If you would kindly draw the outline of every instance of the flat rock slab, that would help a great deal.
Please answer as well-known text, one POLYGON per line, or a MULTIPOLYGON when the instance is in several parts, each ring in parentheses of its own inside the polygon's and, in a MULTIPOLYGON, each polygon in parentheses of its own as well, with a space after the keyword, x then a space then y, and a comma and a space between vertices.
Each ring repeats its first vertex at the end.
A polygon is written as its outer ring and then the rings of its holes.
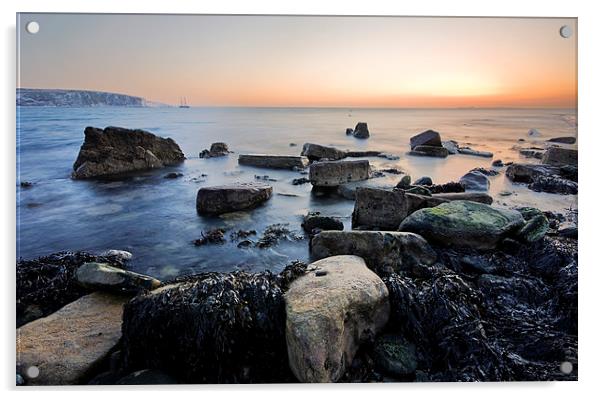
POLYGON ((203 187, 198 190, 196 204, 197 210, 199 214, 214 215, 255 208, 269 199, 272 195, 273 190, 271 186, 261 183, 254 182, 252 183, 242 183, 231 185, 203 187))
POLYGON ((356 196, 356 190, 361 187, 372 188, 386 190, 391 190, 396 187, 398 180, 398 176, 384 176, 386 177, 372 178, 356 182, 353 182, 340 185, 337 188, 337 194, 348 200, 355 200, 356 196))
POLYGON ((351 364, 360 344, 373 341, 388 321, 390 310, 388 290, 382 280, 374 273, 368 269, 362 258, 355 256, 334 256, 310 264, 306 273, 294 281, 285 295, 286 311, 286 338, 290 368, 300 382, 337 382, 351 364))
POLYGON ((449 155, 448 151, 445 147, 424 145, 418 145, 411 150, 408 154, 416 156, 422 156, 442 158, 445 158, 449 155))
POLYGON ((144 130, 109 127, 103 129, 88 127, 84 130, 85 138, 73 167, 73 179, 84 179, 118 174, 142 170, 160 168, 171 165, 175 165, 184 161, 185 157, 179 146, 171 138, 162 138, 144 130))
POLYGON ((409 270, 416 265, 432 265, 437 259, 436 254, 423 237, 416 234, 401 232, 371 231, 323 231, 313 237, 311 244, 311 254, 313 259, 322 259, 337 255, 354 255, 363 258, 371 269, 378 272, 398 272, 402 270, 409 270))
POLYGON ((518 231, 526 222, 518 211, 496 208, 491 206, 470 201, 452 201, 433 208, 426 208, 416 211, 405 219, 399 227, 399 231, 407 231, 419 234, 431 242, 446 246, 465 247, 477 249, 494 249, 501 240, 514 232, 518 231))
POLYGON ((125 293, 129 292, 134 293, 143 290, 151 290, 159 287, 161 283, 160 281, 151 277, 118 268, 105 263, 90 262, 82 264, 76 271, 75 276, 78 283, 86 288, 99 289, 125 293))
POLYGON ((270 155, 258 154, 241 154, 238 159, 238 163, 242 165, 252 166, 264 168, 279 169, 296 169, 294 168, 304 169, 309 164, 309 160, 303 156, 270 155))
POLYGON ((36 320, 17 329, 17 368, 21 375, 27 376, 27 370, 33 366, 38 367, 39 375, 35 378, 28 379, 27 383, 33 385, 70 385, 83 383, 118 342, 121 337, 121 332, 123 305, 129 297, 97 292, 81 298, 67 305, 49 316, 36 320))
POLYGON ((347 183, 369 179, 370 167, 368 160, 358 160, 356 161, 343 161, 321 162, 310 164, 309 179, 313 186, 327 187, 332 187, 347 183))
POLYGON ((347 153, 338 149, 334 147, 323 146, 318 144, 310 143, 305 143, 301 155, 306 157, 312 161, 316 161, 321 159, 338 160, 345 158, 347 155, 347 153))

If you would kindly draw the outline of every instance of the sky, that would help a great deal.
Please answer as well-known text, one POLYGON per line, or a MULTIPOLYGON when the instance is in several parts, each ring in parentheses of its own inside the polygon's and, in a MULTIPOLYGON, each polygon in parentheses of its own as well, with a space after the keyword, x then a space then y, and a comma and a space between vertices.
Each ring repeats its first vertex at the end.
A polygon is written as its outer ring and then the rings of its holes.
POLYGON ((386 17, 138 15, 89 14, 20 14, 18 26, 19 75, 18 87, 98 90, 140 96, 149 100, 177 105, 184 96, 192 106, 424 107, 577 107, 577 19, 386 17), (41 27, 37 34, 26 33, 25 27, 28 21, 37 21, 41 27), (558 31, 564 25, 569 25, 574 33, 570 38, 562 38, 558 31))

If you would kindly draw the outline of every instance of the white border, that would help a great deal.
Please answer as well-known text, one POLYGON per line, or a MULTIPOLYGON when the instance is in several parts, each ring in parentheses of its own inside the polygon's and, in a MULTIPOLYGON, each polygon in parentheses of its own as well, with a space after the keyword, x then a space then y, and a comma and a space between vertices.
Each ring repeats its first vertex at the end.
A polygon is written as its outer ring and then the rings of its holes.
MULTIPOLYGON (((579 382, 573 383, 393 384, 326 386, 322 385, 266 386, 188 386, 175 388, 177 395, 206 396, 257 398, 278 397, 304 398, 309 395, 364 397, 372 393, 386 397, 390 396, 463 398, 472 397, 502 398, 540 395, 549 398, 587 397, 600 390, 597 386, 601 361, 601 329, 600 292, 602 260, 596 251, 601 226, 598 188, 601 180, 598 173, 602 148, 602 113, 600 76, 602 69, 600 46, 602 15, 594 1, 553 1, 528 2, 524 0, 489 1, 438 1, 416 0, 411 2, 370 0, 348 0, 334 1, 316 0, 272 1, 264 0, 159 1, 153 0, 137 1, 111 0, 97 1, 65 0, 41 1, 25 0, 9 2, 5 0, 1 3, 2 38, 2 93, 0 97, 3 127, 1 134, 3 185, 5 190, 1 198, 4 221, 0 239, 2 256, 4 320, 2 331, 2 385, 11 397, 17 394, 29 397, 60 398, 69 397, 104 398, 112 388, 90 388, 14 389, 14 313, 15 209, 15 12, 85 12, 284 14, 391 15, 579 17, 579 131, 581 175, 580 199, 579 342, 579 382)), ((110 395, 127 396, 134 390, 145 390, 138 393, 152 398, 165 396, 173 388, 149 387, 118 390, 110 395)))

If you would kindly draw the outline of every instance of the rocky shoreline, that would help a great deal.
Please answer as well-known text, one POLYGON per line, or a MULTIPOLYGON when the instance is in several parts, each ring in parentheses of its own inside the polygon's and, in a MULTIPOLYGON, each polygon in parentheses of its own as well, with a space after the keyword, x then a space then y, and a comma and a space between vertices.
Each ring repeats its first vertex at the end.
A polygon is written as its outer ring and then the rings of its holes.
MULTIPOLYGON (((577 344, 577 210, 560 214, 529 207, 495 207, 489 193, 489 176, 500 174, 516 184, 527 184, 530 190, 567 194, 577 194, 577 151, 557 145, 573 142, 566 136, 551 141, 539 164, 508 164, 496 159, 490 168, 473 169, 457 181, 436 185, 428 175, 414 181, 407 175, 400 176, 398 184, 373 186, 378 176, 404 174, 398 170, 375 171, 368 160, 349 160, 345 158, 379 156, 380 152, 361 154, 306 142, 299 156, 239 155, 239 164, 305 173, 315 195, 342 196, 356 201, 350 231, 335 217, 310 211, 300 223, 308 238, 312 263, 291 262, 278 273, 214 272, 191 275, 164 281, 130 271, 132 253, 114 250, 99 254, 80 252, 59 253, 17 263, 17 380, 19 385, 102 384, 334 382, 577 380, 578 371, 577 344), (40 375, 32 376, 31 367, 37 367, 40 375)), ((118 128, 90 129, 75 166, 76 178, 136 171, 184 161, 178 145, 145 132, 118 128), (105 135, 121 142, 123 157, 107 153, 105 135), (149 152, 162 163, 148 162, 149 152)), ((268 201, 275 201, 268 179, 234 185, 200 187, 195 204, 200 217, 237 211, 248 212, 268 201)), ((408 155, 444 157, 462 154, 489 158, 489 154, 442 139, 431 129, 412 138, 408 155)), ((276 226, 254 243, 255 231, 232 232, 229 237, 258 247, 276 245, 283 230, 276 226)), ((215 143, 198 155, 201 159, 231 155, 226 143, 215 143)), ((205 232, 195 245, 220 244, 225 231, 205 232)), ((370 139, 366 122, 346 131, 352 139, 370 139)))

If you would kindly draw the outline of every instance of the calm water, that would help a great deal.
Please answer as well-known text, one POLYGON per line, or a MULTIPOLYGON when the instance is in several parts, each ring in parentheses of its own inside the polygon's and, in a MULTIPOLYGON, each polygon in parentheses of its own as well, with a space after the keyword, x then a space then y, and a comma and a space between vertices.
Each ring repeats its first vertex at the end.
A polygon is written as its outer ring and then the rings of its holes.
MULTIPOLYGON (((407 156, 410 136, 430 128, 439 131, 444 138, 470 144, 471 148, 495 152, 494 159, 528 162, 533 160, 521 160, 515 147, 519 138, 528 140, 522 146, 543 145, 546 139, 557 136, 576 135, 574 110, 419 110, 192 108, 52 108, 22 107, 18 109, 17 138, 18 181, 31 181, 35 185, 27 190, 17 187, 18 257, 31 258, 62 250, 85 250, 126 249, 134 254, 132 269, 163 278, 200 271, 259 270, 278 270, 291 259, 308 259, 307 240, 281 243, 269 249, 238 249, 235 243, 197 247, 192 244, 202 231, 217 227, 262 230, 272 223, 288 223, 290 229, 301 233, 301 216, 310 210, 344 218, 346 228, 350 228, 353 201, 313 196, 310 184, 293 186, 291 180, 302 176, 297 172, 259 169, 237 165, 237 153, 299 154, 305 141, 342 148, 380 150, 400 156, 400 160, 394 161, 378 158, 368 158, 374 168, 398 167, 413 177, 431 176, 437 184, 456 180, 472 168, 490 165, 491 159, 460 155, 455 155, 442 159, 407 156), (110 125, 146 129, 158 135, 174 138, 189 159, 181 166, 137 174, 133 179, 107 182, 71 180, 70 174, 87 126, 105 127, 110 125), (273 178, 274 196, 263 206, 255 210, 213 218, 199 217, 194 206, 198 187, 241 181, 255 181, 254 175, 268 175, 273 178), (199 159, 197 153, 216 141, 225 141, 235 153, 223 158, 199 159), (367 141, 345 136, 345 128, 354 126, 357 121, 367 121, 372 136, 367 141), (169 171, 181 171, 185 177, 173 180, 162 178, 169 171), (529 138, 526 132, 535 127, 543 134, 540 138, 529 138)), ((498 205, 533 205, 545 210, 561 211, 577 205, 577 197, 537 193, 510 182, 502 175, 491 178, 491 194, 498 205), (499 191, 514 191, 514 196, 500 197, 499 191)), ((401 176, 391 176, 396 182, 401 176)))

